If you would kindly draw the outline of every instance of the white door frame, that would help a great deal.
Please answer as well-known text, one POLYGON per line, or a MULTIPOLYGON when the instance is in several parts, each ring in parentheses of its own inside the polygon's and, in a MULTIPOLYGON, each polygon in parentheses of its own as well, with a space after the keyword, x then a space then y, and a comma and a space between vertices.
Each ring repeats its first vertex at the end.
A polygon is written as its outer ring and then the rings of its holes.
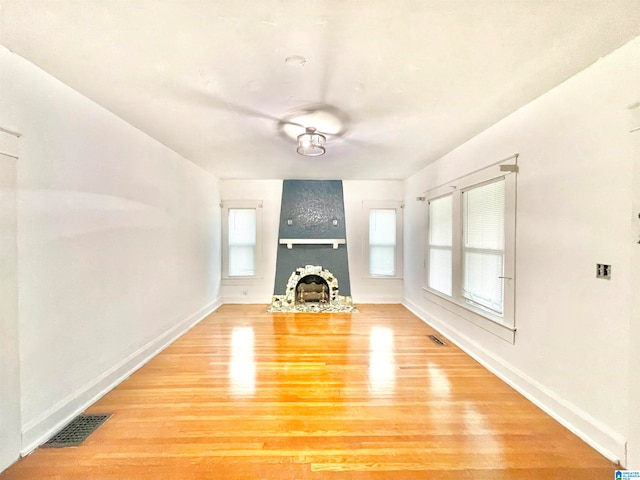
POLYGON ((19 459, 21 447, 20 389, 20 379, 17 268, 17 233, 16 180, 18 136, 0 128, 0 298, 0 472, 19 459))

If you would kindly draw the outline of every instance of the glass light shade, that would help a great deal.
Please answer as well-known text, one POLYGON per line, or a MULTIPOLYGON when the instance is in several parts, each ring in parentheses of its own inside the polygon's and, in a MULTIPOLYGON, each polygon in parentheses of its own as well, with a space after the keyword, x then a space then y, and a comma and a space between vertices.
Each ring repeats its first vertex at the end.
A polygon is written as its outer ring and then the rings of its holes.
POLYGON ((315 128, 308 127, 305 132, 297 137, 298 142, 297 153, 306 156, 318 156, 323 155, 326 151, 325 147, 326 137, 319 133, 317 133, 315 128))

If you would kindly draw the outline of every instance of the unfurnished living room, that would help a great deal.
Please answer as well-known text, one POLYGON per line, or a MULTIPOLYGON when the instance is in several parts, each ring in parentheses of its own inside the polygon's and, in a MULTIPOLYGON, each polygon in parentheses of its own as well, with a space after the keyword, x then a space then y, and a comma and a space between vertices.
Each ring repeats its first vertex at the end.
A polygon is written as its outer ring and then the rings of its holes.
POLYGON ((626 479, 640 471, 640 146, 640 0, 263 0, 0 0, 0 480, 161 479, 343 480, 472 479, 626 479))

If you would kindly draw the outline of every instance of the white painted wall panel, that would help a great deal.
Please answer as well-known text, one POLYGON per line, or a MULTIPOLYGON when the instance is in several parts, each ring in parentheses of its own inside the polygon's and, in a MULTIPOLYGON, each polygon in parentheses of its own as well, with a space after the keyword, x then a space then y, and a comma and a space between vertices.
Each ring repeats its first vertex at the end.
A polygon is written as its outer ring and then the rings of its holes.
MULTIPOLYGON (((1 150, 15 156, 10 156, 0 153, 0 472, 18 458, 21 447, 20 393, 19 379, 20 381, 17 275, 17 235, 16 212, 16 188, 17 148, 1 150)), ((14 146, 16 138, 0 131, 0 143, 14 146)), ((3 91, 4 81, 0 77, 0 91, 3 91)))
POLYGON ((367 242, 369 226, 369 213, 364 204, 377 201, 402 201, 404 185, 402 181, 343 181, 345 205, 345 210, 352 297, 355 303, 400 303, 403 296, 403 278, 373 278, 369 275, 368 262, 369 251, 367 242))
POLYGON ((219 188, 217 179, 9 51, 0 47, 0 66, 6 87, 0 98, 0 124, 20 131, 23 135, 17 173, 18 274, 22 409, 22 425, 26 449, 111 382, 126 371, 126 361, 139 362, 187 320, 194 321, 218 300, 220 279, 219 188))
POLYGON ((221 291, 225 303, 242 303, 265 304, 265 308, 271 301, 274 290, 275 273, 278 242, 278 231, 281 199, 282 193, 282 180, 222 180, 221 185, 222 200, 257 200, 262 201, 262 223, 263 227, 262 244, 257 247, 262 249, 262 265, 258 266, 261 273, 260 278, 252 279, 224 279, 221 291))
POLYGON ((624 459, 624 443, 629 434, 629 372, 630 296, 639 286, 632 286, 632 268, 638 268, 631 258, 629 209, 632 202, 633 149, 628 129, 628 105, 638 100, 640 39, 636 39, 443 157, 406 181, 407 214, 406 257, 411 259, 405 269, 406 303, 456 339, 459 343, 551 411, 612 458, 624 459), (516 330, 516 345, 509 344, 466 321, 434 306, 424 299, 422 293, 424 228, 423 206, 411 200, 433 187, 516 153, 520 153, 518 182, 516 330), (595 279, 595 263, 613 264, 611 281, 595 279))

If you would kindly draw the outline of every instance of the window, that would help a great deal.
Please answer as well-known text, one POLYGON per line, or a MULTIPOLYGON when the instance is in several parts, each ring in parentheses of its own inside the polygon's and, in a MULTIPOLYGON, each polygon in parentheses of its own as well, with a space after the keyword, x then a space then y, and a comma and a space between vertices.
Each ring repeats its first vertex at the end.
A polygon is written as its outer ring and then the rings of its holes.
POLYGON ((463 192, 463 278, 462 295, 472 304, 486 308, 499 315, 503 315, 504 305, 503 287, 504 269, 504 179, 478 187, 463 192))
POLYGON ((259 272, 261 253, 260 243, 261 231, 261 202, 251 201, 246 202, 236 201, 225 201, 223 205, 223 224, 222 228, 223 240, 223 277, 230 278, 257 277, 259 272))
POLYGON ((427 200, 427 227, 425 259, 425 298, 513 342, 515 329, 515 223, 517 166, 494 166, 456 180, 456 185, 446 185, 430 191, 427 200))
POLYGON ((402 234, 402 217, 401 202, 367 202, 364 209, 368 211, 368 219, 369 223, 367 247, 368 251, 368 273, 370 277, 400 278, 402 274, 402 234))

